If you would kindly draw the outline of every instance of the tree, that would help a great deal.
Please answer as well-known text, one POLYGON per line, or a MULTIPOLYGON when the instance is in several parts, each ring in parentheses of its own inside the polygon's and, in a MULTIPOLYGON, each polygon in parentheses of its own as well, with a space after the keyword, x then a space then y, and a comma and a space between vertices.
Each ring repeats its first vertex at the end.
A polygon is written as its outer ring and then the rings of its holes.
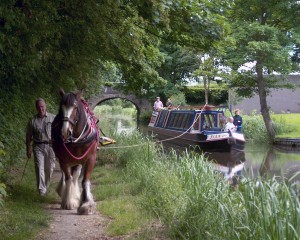
POLYGON ((159 50, 162 43, 171 43, 203 50, 208 49, 223 38, 227 31, 225 22, 221 10, 227 1, 217 0, 213 2, 205 0, 194 1, 160 0, 119 0, 115 1, 105 0, 95 0, 83 1, 79 0, 65 1, 56 0, 50 1, 28 0, 3 0, 0 4, 0 105, 0 136, 3 142, 6 160, 14 161, 20 157, 11 155, 17 154, 21 155, 24 141, 23 130, 29 116, 34 113, 34 100, 38 97, 43 97, 48 101, 48 109, 55 113, 58 99, 57 90, 61 87, 68 91, 85 88, 88 97, 98 90, 105 80, 105 76, 112 77, 107 73, 113 65, 117 70, 115 76, 119 77, 124 84, 124 89, 139 94, 142 88, 153 91, 156 86, 162 86, 166 84, 166 80, 161 77, 157 69, 164 61, 164 54, 159 50))
POLYGON ((43 84, 50 81, 53 89, 63 86, 69 89, 87 87, 92 78, 96 78, 99 66, 103 62, 111 61, 120 69, 125 88, 132 91, 140 91, 140 86, 164 82, 162 78, 156 70, 164 60, 164 56, 158 48, 162 42, 174 43, 199 49, 208 49, 215 43, 221 40, 227 31, 225 22, 220 10, 223 6, 223 1, 212 4, 208 1, 176 1, 148 0, 138 1, 134 0, 108 1, 101 1, 93 0, 86 2, 77 0, 71 1, 53 1, 49 2, 16 0, 16 2, 2 1, 0 5, 1 14, 0 29, 0 54, 1 58, 0 81, 12 89, 16 83, 27 86, 32 82, 43 84))
POLYGON ((226 73, 221 71, 220 64, 219 66, 220 60, 213 54, 204 54, 198 56, 199 60, 199 65, 198 69, 193 72, 193 75, 202 78, 205 92, 205 104, 209 104, 209 97, 210 85, 211 81, 217 81, 216 79, 218 76, 221 80, 226 73))
POLYGON ((280 1, 272 0, 236 0, 232 6, 231 18, 232 20, 232 32, 231 37, 235 38, 235 44, 228 48, 228 53, 225 59, 225 63, 231 66, 235 72, 234 77, 231 82, 231 87, 237 87, 239 96, 250 96, 254 91, 258 94, 260 99, 261 111, 270 139, 274 141, 275 135, 275 131, 270 116, 269 109, 267 103, 267 97, 270 88, 278 87, 276 88, 284 87, 284 77, 279 78, 274 74, 280 73, 284 76, 290 73, 294 67, 298 67, 298 65, 293 64, 291 56, 295 44, 299 43, 299 16, 300 6, 299 1, 293 0, 284 0, 280 1), (249 70, 237 71, 241 66, 249 62, 253 63, 253 67, 249 70))

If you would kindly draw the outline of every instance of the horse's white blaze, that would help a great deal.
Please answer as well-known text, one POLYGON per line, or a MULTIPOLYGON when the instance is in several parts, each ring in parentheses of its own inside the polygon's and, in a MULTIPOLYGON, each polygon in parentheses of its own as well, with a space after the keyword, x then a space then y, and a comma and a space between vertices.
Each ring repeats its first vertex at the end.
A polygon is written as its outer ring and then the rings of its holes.
MULTIPOLYGON (((63 123, 62 127, 61 132, 63 139, 65 139, 65 141, 68 137, 68 132, 70 125, 69 121, 63 121, 63 123)), ((68 108, 64 105, 62 106, 63 118, 65 119, 69 119, 73 111, 74 107, 70 107, 68 108)))

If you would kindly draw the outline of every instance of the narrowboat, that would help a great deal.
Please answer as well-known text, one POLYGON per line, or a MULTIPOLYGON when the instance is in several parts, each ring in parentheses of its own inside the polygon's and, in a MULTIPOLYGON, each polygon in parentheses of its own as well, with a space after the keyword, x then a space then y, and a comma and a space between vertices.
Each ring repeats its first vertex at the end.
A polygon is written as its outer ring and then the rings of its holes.
POLYGON ((149 131, 158 139, 162 141, 167 141, 180 146, 199 146, 202 151, 206 151, 229 152, 234 149, 239 151, 244 149, 245 139, 242 132, 225 131, 226 121, 228 113, 228 108, 205 105, 196 109, 173 109, 171 110, 163 109, 153 112, 148 127, 149 131))

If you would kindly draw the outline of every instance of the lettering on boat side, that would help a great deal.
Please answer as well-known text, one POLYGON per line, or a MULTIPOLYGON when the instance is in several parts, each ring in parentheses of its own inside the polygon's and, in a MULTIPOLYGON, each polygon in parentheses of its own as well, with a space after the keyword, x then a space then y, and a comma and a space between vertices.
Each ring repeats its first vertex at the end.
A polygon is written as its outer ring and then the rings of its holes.
POLYGON ((214 134, 208 135, 206 140, 208 141, 213 140, 215 140, 227 138, 229 137, 229 134, 227 133, 222 133, 220 134, 214 134))

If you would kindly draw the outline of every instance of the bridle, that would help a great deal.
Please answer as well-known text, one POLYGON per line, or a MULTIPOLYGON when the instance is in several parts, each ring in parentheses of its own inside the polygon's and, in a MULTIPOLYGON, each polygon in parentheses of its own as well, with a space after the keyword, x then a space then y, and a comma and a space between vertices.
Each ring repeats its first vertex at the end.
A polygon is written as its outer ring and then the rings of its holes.
POLYGON ((62 118, 62 122, 68 122, 73 126, 77 123, 78 119, 77 118, 75 119, 74 120, 69 117, 65 116, 62 118))
POLYGON ((85 126, 79 137, 74 137, 73 134, 73 130, 76 125, 77 124, 79 119, 78 108, 78 102, 76 99, 73 104, 73 106, 68 107, 65 105, 61 105, 62 117, 62 124, 61 135, 65 143, 72 142, 76 142, 80 139, 84 132, 86 128, 87 124, 87 119, 85 125, 85 126))

